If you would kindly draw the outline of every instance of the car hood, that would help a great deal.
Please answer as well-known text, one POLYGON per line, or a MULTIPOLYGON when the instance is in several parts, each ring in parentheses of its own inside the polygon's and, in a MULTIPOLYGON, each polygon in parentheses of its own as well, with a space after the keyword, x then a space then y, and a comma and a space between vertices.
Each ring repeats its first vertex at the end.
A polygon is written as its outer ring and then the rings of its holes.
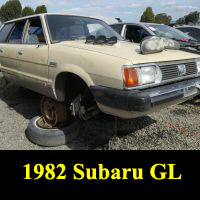
POLYGON ((69 41, 61 42, 60 45, 69 47, 82 49, 84 50, 91 51, 116 57, 124 59, 134 64, 155 63, 162 62, 183 60, 190 59, 200 58, 200 55, 193 53, 183 51, 179 50, 172 50, 168 49, 163 51, 159 53, 155 53, 146 55, 142 55, 140 52, 140 45, 138 44, 132 43, 125 41, 118 41, 118 43, 114 45, 103 45, 85 44, 85 41, 77 40, 75 41, 69 41))

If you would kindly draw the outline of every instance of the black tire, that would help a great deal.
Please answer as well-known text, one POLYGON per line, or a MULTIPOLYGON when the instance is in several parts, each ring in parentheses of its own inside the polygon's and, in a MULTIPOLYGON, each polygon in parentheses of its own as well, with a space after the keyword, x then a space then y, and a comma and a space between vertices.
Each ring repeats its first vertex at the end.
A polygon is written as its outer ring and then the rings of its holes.
MULTIPOLYGON (((7 84, 7 80, 0 74, 0 88, 4 88, 7 84)), ((0 71, 0 73, 1 73, 1 72, 0 71)))
POLYGON ((40 128, 37 124, 37 121, 41 118, 38 116, 30 120, 29 124, 26 130, 26 136, 31 142, 40 146, 47 147, 54 147, 64 145, 71 141, 77 137, 79 133, 81 122, 78 120, 75 121, 70 125, 61 129, 56 128, 52 129, 44 129, 40 128))

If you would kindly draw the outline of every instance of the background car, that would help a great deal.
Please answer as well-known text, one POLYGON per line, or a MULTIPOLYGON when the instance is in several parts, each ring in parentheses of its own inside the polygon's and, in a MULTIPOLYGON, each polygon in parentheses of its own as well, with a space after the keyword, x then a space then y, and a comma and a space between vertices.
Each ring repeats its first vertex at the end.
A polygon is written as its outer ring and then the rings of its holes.
POLYGON ((111 27, 120 34, 123 38, 132 42, 139 43, 146 37, 149 36, 155 36, 169 38, 178 41, 182 47, 191 47, 197 49, 199 48, 200 44, 196 39, 172 27, 167 26, 167 25, 151 23, 119 23, 115 24, 111 24, 111 27))
POLYGON ((177 29, 196 39, 196 40, 200 42, 200 26, 192 26, 186 25, 188 26, 184 26, 176 27, 176 29, 177 29))

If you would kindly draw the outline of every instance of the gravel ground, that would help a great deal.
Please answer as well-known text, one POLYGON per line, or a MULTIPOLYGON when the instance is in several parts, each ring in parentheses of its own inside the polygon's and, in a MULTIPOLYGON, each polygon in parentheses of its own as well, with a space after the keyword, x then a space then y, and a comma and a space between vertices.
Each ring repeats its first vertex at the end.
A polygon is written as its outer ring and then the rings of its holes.
POLYGON ((25 133, 29 120, 35 116, 40 114, 39 104, 41 96, 28 90, 20 88, 11 84, 6 84, 0 72, 0 149, 9 150, 73 150, 86 150, 90 149, 103 150, 148 150, 152 149, 157 150, 174 150, 200 149, 200 125, 199 121, 200 111, 200 101, 195 100, 179 105, 164 109, 159 112, 143 117, 131 120, 120 120, 110 116, 103 114, 89 121, 82 124, 81 130, 79 136, 74 140, 69 142, 64 146, 53 148, 44 148, 33 144, 25 137, 25 133))

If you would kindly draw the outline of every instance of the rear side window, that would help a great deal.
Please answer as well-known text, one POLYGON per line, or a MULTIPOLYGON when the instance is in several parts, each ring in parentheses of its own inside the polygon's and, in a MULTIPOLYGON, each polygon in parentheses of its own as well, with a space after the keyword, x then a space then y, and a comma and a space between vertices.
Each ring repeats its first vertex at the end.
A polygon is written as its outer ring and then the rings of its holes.
POLYGON ((24 21, 20 21, 22 22, 18 22, 16 23, 12 33, 11 34, 9 39, 8 42, 14 44, 18 44, 22 43, 23 32, 24 28, 26 22, 24 21))
POLYGON ((9 34, 14 26, 14 23, 9 23, 11 24, 5 24, 1 30, 0 33, 0 43, 2 43, 6 42, 6 40, 9 34))
POLYGON ((111 26, 115 31, 121 35, 121 33, 123 28, 123 24, 114 24, 116 25, 111 25, 111 26))

